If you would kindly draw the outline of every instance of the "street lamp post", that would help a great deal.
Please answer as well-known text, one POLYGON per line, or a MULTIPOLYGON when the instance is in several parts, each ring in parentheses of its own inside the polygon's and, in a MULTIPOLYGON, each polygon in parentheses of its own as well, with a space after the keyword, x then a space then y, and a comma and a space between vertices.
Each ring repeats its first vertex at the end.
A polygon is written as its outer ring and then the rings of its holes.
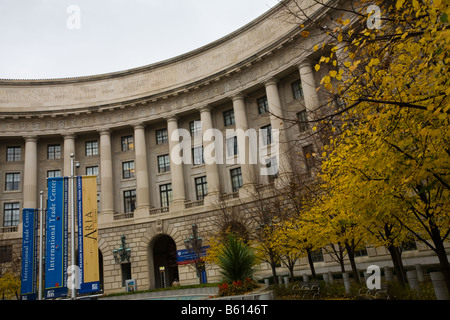
POLYGON ((206 277, 205 264, 201 257, 202 247, 202 238, 198 236, 198 228, 196 224, 192 224, 192 235, 188 238, 184 240, 185 245, 189 253, 194 253, 195 257, 194 261, 197 275, 199 278, 200 283, 207 283, 206 277))

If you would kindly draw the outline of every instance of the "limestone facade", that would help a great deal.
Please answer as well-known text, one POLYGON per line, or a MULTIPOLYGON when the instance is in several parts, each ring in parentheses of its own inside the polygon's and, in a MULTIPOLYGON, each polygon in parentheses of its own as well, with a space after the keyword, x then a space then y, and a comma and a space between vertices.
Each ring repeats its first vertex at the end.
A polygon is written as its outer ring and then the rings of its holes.
MULTIPOLYGON (((4 252, 20 255, 21 239, 21 208, 39 208, 39 194, 42 190, 46 201, 46 179, 49 175, 70 175, 70 153, 79 164, 75 174, 98 174, 99 243, 103 289, 107 292, 123 291, 123 277, 130 276, 137 280, 138 289, 160 287, 160 280, 155 262, 161 245, 158 241, 169 236, 178 250, 185 249, 184 240, 190 236, 192 223, 196 223, 200 234, 206 236, 213 226, 218 209, 213 204, 222 198, 230 207, 245 199, 245 190, 255 184, 268 186, 270 177, 258 175, 259 164, 209 164, 195 161, 191 164, 177 164, 165 157, 177 146, 170 138, 172 133, 181 128, 193 133, 192 142, 195 147, 197 129, 201 134, 208 128, 218 129, 225 137, 227 129, 260 129, 270 125, 272 129, 281 129, 287 144, 282 144, 279 163, 280 175, 291 170, 290 156, 297 154, 289 143, 294 140, 303 141, 300 149, 309 143, 298 125, 289 126, 278 118, 297 119, 299 112, 312 110, 327 98, 316 91, 324 71, 312 72, 317 57, 311 48, 319 40, 314 35, 317 30, 310 29, 310 38, 301 37, 302 28, 287 19, 282 5, 278 5, 239 30, 211 44, 173 59, 135 69, 88 77, 42 80, 0 80, 0 215, 0 246, 4 252), (114 262, 112 251, 119 246, 123 234, 133 253, 128 267, 114 262), (206 182, 208 196, 203 197, 202 190, 206 182), (301 83, 303 93, 299 95, 297 89, 301 83), (268 110, 261 110, 265 100, 268 110), (201 129, 195 125, 200 120, 201 129)), ((178 276, 181 284, 198 283, 193 266, 179 265, 178 276)), ((368 256, 359 258, 362 263, 389 260, 386 250, 368 248, 368 256)), ((416 251, 409 253, 416 263, 430 260, 429 252, 420 246, 416 251)), ((324 254, 324 261, 316 263, 319 271, 339 270, 338 266, 324 254)), ((325 9, 309 6, 308 11, 318 19, 327 19, 325 9)), ((211 266, 207 267, 209 281, 219 280, 218 268, 211 266)), ((299 273, 309 269, 305 259, 298 263, 299 273)), ((271 274, 263 263, 258 274, 262 276, 271 274)), ((302 169, 302 160, 297 160, 302 169)))

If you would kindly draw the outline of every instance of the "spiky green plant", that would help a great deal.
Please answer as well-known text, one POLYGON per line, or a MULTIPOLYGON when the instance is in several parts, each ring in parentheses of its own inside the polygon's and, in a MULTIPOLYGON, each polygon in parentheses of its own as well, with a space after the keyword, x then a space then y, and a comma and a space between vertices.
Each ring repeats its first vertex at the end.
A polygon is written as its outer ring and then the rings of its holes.
POLYGON ((224 277, 224 280, 230 283, 234 281, 243 280, 251 278, 254 272, 253 267, 256 263, 256 256, 251 248, 232 234, 229 234, 227 244, 223 247, 218 256, 218 260, 217 264, 222 268, 221 273, 224 277))

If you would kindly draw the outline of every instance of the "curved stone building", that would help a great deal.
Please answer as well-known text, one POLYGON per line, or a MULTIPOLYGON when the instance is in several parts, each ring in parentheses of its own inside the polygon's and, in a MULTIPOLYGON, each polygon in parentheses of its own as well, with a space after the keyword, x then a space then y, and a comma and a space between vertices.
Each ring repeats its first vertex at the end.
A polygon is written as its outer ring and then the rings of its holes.
MULTIPOLYGON (((106 293, 123 290, 124 279, 136 279, 138 290, 162 286, 159 267, 166 266, 166 284, 178 279, 181 284, 198 283, 195 269, 189 265, 177 265, 171 260, 176 252, 186 248, 184 241, 191 235, 193 223, 197 225, 200 236, 206 237, 216 218, 218 201, 230 208, 245 201, 251 188, 268 189, 277 186, 277 181, 295 164, 307 174, 309 165, 303 161, 303 153, 314 151, 317 146, 306 138, 307 129, 299 125, 289 125, 279 119, 307 119, 318 104, 327 97, 316 91, 324 70, 313 72, 316 57, 312 48, 320 33, 306 22, 293 20, 285 11, 284 4, 280 4, 235 32, 199 49, 171 59, 135 69, 93 76, 45 80, 0 80, 0 235, 1 263, 11 263, 21 253, 22 221, 22 208, 39 208, 39 195, 42 190, 46 201, 46 177, 70 175, 70 154, 74 154, 78 164, 75 175, 98 175, 99 248, 102 287, 106 293), (266 166, 263 160, 252 164, 235 160, 243 149, 233 134, 226 134, 229 129, 254 129, 257 133, 269 129, 282 129, 280 139, 286 140, 280 146, 278 175, 261 175, 259 169, 266 166), (209 129, 216 129, 223 134, 224 160, 222 164, 204 162, 203 151, 211 142, 201 141, 201 135, 209 129), (179 143, 170 138, 182 129, 191 134, 192 160, 176 164, 170 156, 179 143), (120 246, 123 234, 131 250, 130 262, 116 263, 112 251, 120 246), (301 34, 307 28, 311 35, 305 39, 301 34)), ((360 257, 361 264, 376 260, 389 260, 386 250, 367 248, 367 252, 360 257)), ((329 19, 330 14, 325 7, 306 5, 308 14, 315 19, 329 19)), ((325 255, 316 262, 317 271, 339 270, 339 266, 325 255)), ((425 248, 418 248, 410 253, 416 263, 429 254, 425 248)), ((207 266, 207 274, 210 281, 219 280, 218 268, 207 266)), ((304 258, 297 263, 298 272, 308 272, 309 266, 304 258)), ((258 275, 270 275, 270 269, 262 263, 258 275)), ((262 145, 272 143, 266 134, 262 145)))

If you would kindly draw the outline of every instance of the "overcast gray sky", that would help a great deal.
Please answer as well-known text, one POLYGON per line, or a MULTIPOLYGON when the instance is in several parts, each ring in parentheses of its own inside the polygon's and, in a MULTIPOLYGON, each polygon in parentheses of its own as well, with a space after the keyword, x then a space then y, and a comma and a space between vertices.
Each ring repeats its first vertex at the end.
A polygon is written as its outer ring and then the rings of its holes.
POLYGON ((224 36, 245 25, 277 4, 279 0, 0 0, 0 79, 44 79, 91 75, 118 71, 146 65, 173 57, 200 47, 224 36), (75 5, 78 10, 67 11, 71 5, 75 5))

